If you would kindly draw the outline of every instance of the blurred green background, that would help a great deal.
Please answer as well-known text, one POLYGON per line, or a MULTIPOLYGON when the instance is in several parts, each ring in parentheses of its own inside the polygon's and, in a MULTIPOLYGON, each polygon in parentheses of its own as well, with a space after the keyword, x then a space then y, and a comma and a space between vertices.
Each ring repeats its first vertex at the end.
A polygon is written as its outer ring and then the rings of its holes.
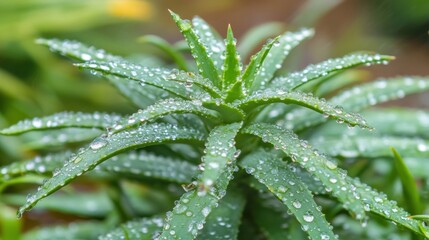
MULTIPOLYGON (((170 64, 171 60, 166 54, 150 44, 145 44, 138 41, 139 37, 149 34, 158 35, 173 43, 182 39, 166 9, 171 9, 188 19, 197 14, 214 26, 223 36, 226 31, 227 24, 231 24, 239 41, 247 34, 249 29, 264 23, 271 23, 267 29, 272 30, 272 36, 286 30, 302 27, 314 27, 317 35, 293 53, 287 69, 298 69, 306 65, 332 57, 337 57, 353 51, 368 50, 393 55, 398 58, 388 66, 375 66, 369 69, 362 70, 361 77, 368 81, 382 76, 386 77, 401 75, 429 75, 429 0, 308 0, 304 1, 288 0, 181 0, 152 1, 148 0, 0 0, 0 127, 5 127, 22 119, 46 115, 61 111, 100 111, 126 113, 134 111, 135 107, 131 105, 105 81, 80 71, 72 65, 70 61, 54 54, 44 47, 36 44, 34 40, 41 37, 47 38, 74 39, 141 62, 146 65, 153 66, 170 64)), ((34 146, 41 136, 34 134, 18 137, 0 137, 0 165, 34 156, 42 151, 34 146)), ((429 108, 429 96, 422 94, 401 102, 400 104, 429 108)), ((11 211, 0 206, 3 217, 13 219, 15 215, 11 211)), ((267 34, 262 31, 257 34, 267 34)))

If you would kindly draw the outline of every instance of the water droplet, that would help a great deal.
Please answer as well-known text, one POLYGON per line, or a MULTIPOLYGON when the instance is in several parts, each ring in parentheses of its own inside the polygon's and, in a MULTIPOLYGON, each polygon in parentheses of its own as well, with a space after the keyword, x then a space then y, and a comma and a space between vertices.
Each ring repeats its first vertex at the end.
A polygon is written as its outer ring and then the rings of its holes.
POLYGON ((307 213, 307 214, 303 216, 304 221, 309 222, 309 223, 313 221, 314 220, 314 216, 309 213, 307 213))
POLYGON ((301 203, 299 201, 295 201, 292 203, 294 207, 298 209, 301 208, 301 203))
POLYGON ((107 145, 108 142, 105 139, 99 138, 95 140, 90 144, 90 148, 93 150, 97 150, 107 145))

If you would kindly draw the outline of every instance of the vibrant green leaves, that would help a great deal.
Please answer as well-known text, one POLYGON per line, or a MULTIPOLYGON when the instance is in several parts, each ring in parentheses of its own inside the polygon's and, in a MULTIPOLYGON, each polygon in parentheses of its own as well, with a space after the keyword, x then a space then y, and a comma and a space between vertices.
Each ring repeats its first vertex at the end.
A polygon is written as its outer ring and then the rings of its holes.
POLYGON ((120 227, 108 233, 103 235, 98 238, 100 240, 115 240, 119 239, 136 240, 151 240, 160 234, 160 230, 161 230, 164 222, 162 217, 158 217, 145 218, 138 220, 131 221, 121 225, 120 227))
POLYGON ((324 114, 324 116, 329 117, 336 119, 340 122, 345 122, 350 125, 353 126, 357 125, 364 128, 370 128, 365 121, 360 115, 352 113, 345 112, 342 108, 337 106, 335 107, 331 105, 327 102, 314 97, 313 95, 297 92, 286 92, 282 90, 275 90, 267 89, 261 92, 257 92, 250 96, 242 100, 237 106, 241 108, 245 111, 249 111, 254 109, 260 105, 265 105, 271 103, 280 102, 288 104, 295 104, 303 106, 324 114))
POLYGON ((278 154, 262 151, 257 151, 250 155, 246 156, 239 164, 250 174, 256 177, 261 183, 265 184, 272 193, 284 203, 301 224, 305 232, 307 232, 311 239, 335 239, 335 236, 331 229, 332 228, 318 208, 317 204, 314 201, 312 195, 300 178, 282 161, 278 154))
POLYGON ((317 79, 329 77, 331 74, 340 72, 346 69, 361 65, 384 64, 388 61, 394 59, 393 57, 384 55, 364 53, 354 53, 345 56, 341 58, 331 59, 315 65, 310 65, 301 71, 292 73, 284 77, 275 78, 270 85, 271 88, 280 88, 286 90, 294 89, 306 83, 317 79))
POLYGON ((227 125, 219 126, 212 131, 207 140, 206 147, 206 154, 203 158, 203 170, 199 177, 197 182, 191 184, 194 189, 184 194, 176 204, 172 212, 167 213, 167 218, 160 239, 195 239, 199 230, 203 229, 207 217, 212 210, 218 203, 218 202, 225 194, 235 166, 234 160, 238 157, 237 151, 234 145, 234 139, 242 124, 235 123, 227 125))
POLYGON ((127 130, 105 137, 100 137, 94 140, 87 148, 70 159, 59 172, 46 182, 35 194, 28 198, 26 204, 21 207, 18 214, 21 215, 24 211, 29 209, 37 203, 38 201, 51 194, 69 182, 83 173, 93 169, 97 165, 109 158, 121 152, 150 145, 170 142, 191 141, 202 141, 204 137, 202 134, 192 129, 181 128, 173 125, 157 124, 142 125, 136 129, 127 130))
POLYGON ((282 35, 277 39, 269 50, 266 56, 260 64, 257 71, 251 86, 251 91, 255 91, 260 89, 264 89, 266 85, 273 77, 276 71, 281 68, 284 60, 291 50, 306 38, 311 37, 314 33, 314 31, 310 29, 303 29, 296 32, 288 32, 282 35))
POLYGON ((236 41, 234 38, 232 30, 230 26, 228 28, 227 36, 225 44, 226 44, 225 61, 223 67, 223 89, 227 89, 238 81, 240 76, 241 71, 240 58, 236 49, 236 41))
POLYGON ((113 124, 121 119, 121 116, 113 114, 99 113, 84 113, 62 112, 50 116, 39 118, 35 118, 31 120, 27 120, 21 121, 14 125, 8 128, 1 130, 0 134, 9 135, 14 135, 36 130, 41 130, 63 128, 97 128, 104 129, 113 124))
MULTIPOLYGON (((215 66, 213 59, 209 57, 208 49, 204 45, 203 41, 208 39, 199 38, 197 34, 195 33, 189 20, 183 20, 176 14, 170 11, 170 13, 187 42, 194 58, 200 73, 202 76, 210 80, 216 87, 221 88, 221 83, 220 79, 219 74, 215 66)), ((206 32, 212 34, 212 31, 205 31, 200 34, 206 34, 206 32)), ((218 48, 214 51, 212 47, 212 51, 216 52, 218 48)), ((221 49, 218 50, 221 52, 221 49)))

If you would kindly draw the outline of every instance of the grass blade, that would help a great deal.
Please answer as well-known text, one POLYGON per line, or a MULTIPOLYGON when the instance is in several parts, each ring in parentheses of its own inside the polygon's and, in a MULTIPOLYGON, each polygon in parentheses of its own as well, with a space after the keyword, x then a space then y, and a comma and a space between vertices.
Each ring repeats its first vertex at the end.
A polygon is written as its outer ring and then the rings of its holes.
POLYGON ((317 204, 314 201, 311 193, 306 186, 297 175, 289 169, 289 166, 279 158, 278 154, 274 154, 266 151, 259 151, 247 156, 240 162, 240 166, 246 169, 246 171, 258 179, 261 183, 265 184, 272 193, 285 204, 292 213, 301 224, 311 239, 335 239, 335 236, 331 229, 331 225, 326 220, 324 216, 320 211, 317 204))
POLYGON ((416 185, 416 183, 413 177, 409 171, 401 156, 394 148, 390 148, 393 153, 395 162, 395 167, 401 181, 402 185, 402 189, 404 198, 407 205, 407 210, 412 214, 417 214, 421 213, 423 209, 422 204, 420 200, 420 195, 416 185))
POLYGON ((151 124, 147 125, 143 125, 136 129, 122 131, 122 132, 105 137, 101 137, 94 140, 87 148, 70 159, 59 172, 42 185, 39 191, 29 197, 25 205, 18 210, 18 216, 21 216, 25 211, 29 209, 42 199, 51 194, 75 178, 88 171, 93 169, 97 165, 101 163, 105 160, 121 152, 128 150, 156 144, 172 142, 191 141, 201 141, 205 138, 202 134, 192 129, 183 129, 173 125, 159 124, 151 124))
POLYGON ((28 232, 23 236, 23 240, 47 240, 58 239, 65 240, 88 239, 95 239, 101 234, 108 230, 108 226, 104 223, 93 221, 88 221, 84 222, 72 223, 68 225, 64 225, 35 229, 28 232))

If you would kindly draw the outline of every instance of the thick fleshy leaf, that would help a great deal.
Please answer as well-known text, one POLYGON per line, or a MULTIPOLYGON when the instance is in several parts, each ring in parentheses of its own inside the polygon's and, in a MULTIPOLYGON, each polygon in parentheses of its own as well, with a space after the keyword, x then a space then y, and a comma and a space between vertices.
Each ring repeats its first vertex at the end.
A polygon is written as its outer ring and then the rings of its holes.
POLYGON ((128 79, 110 75, 105 77, 111 84, 117 88, 120 93, 132 103, 136 106, 140 108, 144 108, 152 104, 161 99, 169 98, 171 94, 159 88, 150 85, 146 85, 142 86, 139 82, 135 81, 131 81, 128 79))
POLYGON ((338 168, 336 164, 330 161, 313 149, 306 141, 298 139, 298 137, 292 132, 275 125, 265 124, 253 124, 241 130, 243 132, 261 137, 263 141, 270 143, 287 154, 292 160, 297 162, 305 169, 322 182, 330 193, 340 201, 342 202, 344 207, 354 213, 356 218, 363 219, 365 215, 365 212, 362 203, 354 191, 344 179, 346 175, 345 171, 338 168))
POLYGON ((93 60, 102 61, 120 61, 124 58, 117 56, 108 53, 104 50, 88 46, 77 41, 71 40, 47 39, 39 39, 35 42, 42 45, 48 46, 51 51, 67 57, 71 58, 80 62, 85 62, 93 60))
POLYGON ((366 131, 356 128, 347 128, 334 123, 335 122, 328 122, 317 128, 311 135, 312 140, 321 137, 329 138, 333 137, 340 138, 345 135, 349 136, 378 137, 389 137, 418 138, 427 139, 429 138, 429 134, 426 130, 429 126, 429 112, 415 109, 395 108, 376 108, 374 109, 370 109, 362 112, 362 116, 366 119, 369 125, 373 126, 375 130, 371 132, 366 131))
MULTIPOLYGON (((220 89, 221 87, 221 83, 218 70, 217 70, 213 61, 209 53, 208 48, 203 44, 210 44, 203 41, 209 39, 201 39, 195 32, 189 20, 181 20, 180 16, 170 11, 173 18, 182 34, 185 38, 190 48, 191 52, 199 70, 200 74, 205 78, 209 79, 213 84, 215 86, 220 89)), ((207 30, 200 34, 206 34, 206 32, 212 33, 210 30, 206 29, 207 30)), ((218 50, 221 52, 221 49, 218 50)), ((212 46, 208 45, 206 46, 212 46)))
MULTIPOLYGON (((357 112, 372 105, 378 104, 392 100, 399 99, 411 94, 417 93, 429 90, 429 79, 426 77, 396 77, 398 78, 385 79, 357 86, 350 89, 346 90, 329 100, 330 103, 342 106, 345 110, 357 112)), ((322 117, 305 109, 296 109, 286 115, 284 119, 278 121, 278 124, 283 125, 289 129, 293 129, 298 131, 321 123, 327 120, 322 117)))
POLYGON ((68 225, 64 225, 34 229, 28 232, 23 236, 23 240, 50 240, 54 239, 69 240, 86 240, 95 239, 101 234, 108 231, 108 226, 104 223, 92 221, 90 222, 84 222, 72 223, 68 225))
POLYGON ((126 130, 109 136, 97 138, 85 149, 69 160, 58 173, 51 178, 33 195, 29 197, 25 205, 20 208, 18 215, 22 215, 24 211, 28 210, 40 200, 54 192, 83 173, 93 169, 94 167, 111 157, 127 150, 139 148, 150 145, 165 143, 191 141, 195 141, 199 142, 204 139, 204 135, 192 129, 181 128, 173 125, 161 124, 147 124, 134 129, 126 130))
POLYGON ((274 44, 277 44, 279 37, 277 37, 272 40, 267 42, 262 48, 259 52, 252 56, 249 63, 242 74, 241 81, 239 81, 234 85, 238 85, 241 86, 242 84, 246 91, 244 92, 247 94, 252 86, 256 75, 258 72, 264 61, 274 44))
POLYGON ((212 211, 207 218, 206 223, 202 231, 198 234, 197 239, 203 240, 212 239, 210 240, 232 239, 230 240, 237 239, 238 234, 244 207, 245 203, 245 198, 241 193, 237 192, 230 188, 227 193, 226 196, 219 201, 219 206, 212 211))
POLYGON ((331 156, 337 157, 352 158, 362 157, 367 158, 374 158, 391 157, 391 152, 389 147, 393 147, 406 156, 410 158, 415 158, 426 159, 429 151, 429 141, 421 139, 396 137, 368 136, 358 136, 342 135, 344 136, 328 137, 320 137, 312 139, 311 143, 323 152, 331 156))
POLYGON ((229 182, 231 180, 233 171, 236 166, 234 161, 238 156, 235 144, 234 139, 241 126, 241 122, 232 124, 219 126, 214 129, 209 136, 206 143, 206 154, 203 158, 204 170, 200 175, 197 182, 192 183, 194 189, 184 194, 175 206, 172 212, 168 213, 160 239, 195 239, 199 230, 203 229, 207 217, 213 209, 224 196, 229 182))
POLYGON ((286 163, 282 161, 278 154, 266 151, 258 151, 246 156, 239 164, 246 170, 246 172, 252 175, 262 183, 266 185, 271 192, 285 204, 300 223, 311 239, 335 239, 335 236, 331 229, 331 225, 326 220, 324 216, 320 211, 317 204, 314 202, 312 194, 301 180, 289 167, 286 163))
POLYGON ((210 94, 213 98, 216 98, 221 97, 222 94, 219 91, 213 84, 210 80, 207 79, 195 74, 191 72, 186 72, 186 75, 184 75, 184 72, 176 72, 179 77, 175 76, 175 74, 171 75, 170 76, 174 77, 167 80, 169 80, 180 83, 184 85, 189 88, 194 86, 192 85, 194 85, 210 94))
POLYGON ((205 101, 203 102, 203 106, 209 109, 219 112, 222 117, 222 120, 228 123, 236 122, 241 121, 245 118, 245 113, 240 109, 232 105, 227 103, 223 103, 221 99, 216 99, 213 101, 205 101))
POLYGON ((119 227, 112 231, 106 234, 99 236, 98 240, 116 240, 120 239, 135 240, 150 240, 155 239, 161 233, 162 227, 164 223, 164 219, 161 217, 153 217, 149 218, 145 218, 138 220, 131 221, 123 224, 119 227))
POLYGON ((333 106, 324 100, 316 98, 313 95, 299 92, 286 92, 282 90, 276 90, 266 89, 266 90, 257 92, 246 98, 237 104, 239 108, 240 108, 247 112, 252 110, 259 106, 268 104, 273 103, 279 102, 287 104, 295 104, 300 105, 318 112, 323 114, 340 122, 345 122, 350 125, 353 126, 357 125, 363 128, 370 128, 367 124, 365 120, 358 114, 345 112, 342 108, 337 106, 333 106))
POLYGON ((221 69, 223 64, 223 60, 222 55, 225 50, 225 46, 223 40, 219 34, 207 23, 200 17, 197 16, 192 19, 193 30, 199 39, 206 48, 207 53, 213 61, 214 65, 220 74, 221 69))
POLYGON ((264 89, 269 82, 273 77, 277 70, 281 68, 283 63, 285 59, 288 55, 291 49, 297 46, 300 42, 309 37, 313 36, 314 32, 312 29, 303 29, 296 32, 288 32, 280 36, 276 42, 271 48, 268 53, 258 70, 253 81, 251 88, 252 91, 256 91, 262 89, 264 89))
POLYGON ((400 154, 393 148, 391 148, 394 156, 395 164, 395 169, 398 174, 402 184, 402 189, 404 198, 406 203, 406 207, 408 211, 412 214, 417 214, 421 213, 423 209, 422 206, 423 206, 420 200, 420 195, 413 176, 412 176, 400 154))
POLYGON ((218 113, 203 107, 202 106, 202 102, 198 100, 191 101, 187 100, 175 99, 170 98, 170 99, 163 100, 152 105, 131 115, 131 116, 115 125, 112 130, 114 134, 115 133, 123 130, 124 129, 132 128, 141 124, 152 121, 170 114, 186 113, 190 113, 213 120, 220 121, 220 116, 218 113))
MULTIPOLYGON (((93 217, 97 218, 106 216, 113 211, 112 203, 107 194, 99 192, 95 193, 63 193, 58 195, 54 198, 48 198, 38 204, 34 209, 45 210, 50 210, 67 214, 71 214, 76 216, 87 217, 93 217), (79 204, 75 203, 79 202, 79 204)), ((12 195, 8 194, 6 195, 2 195, 2 202, 14 205, 19 205, 25 203, 25 196, 21 195, 12 195)))
POLYGON ((410 214, 397 206, 396 202, 388 200, 386 196, 372 189, 358 180, 347 176, 346 172, 338 167, 314 149, 305 141, 299 140, 295 134, 278 126, 266 124, 254 124, 242 129, 243 132, 259 136, 265 141, 271 143, 277 148, 283 151, 322 182, 330 193, 341 201, 346 209, 350 210, 356 214, 356 218, 361 219, 365 218, 365 211, 370 211, 385 218, 411 230, 423 236, 423 234, 418 225, 418 221, 407 218, 410 214))
POLYGON ((95 128, 104 129, 109 126, 113 125, 115 122, 119 121, 122 117, 116 114, 96 113, 66 112, 61 112, 63 113, 58 113, 48 116, 40 118, 33 118, 35 119, 21 121, 14 125, 8 128, 1 130, 0 134, 7 135, 14 135, 36 130, 56 129, 61 128, 95 128))
POLYGON ((190 75, 185 72, 174 70, 159 68, 149 68, 128 62, 104 62, 90 61, 90 62, 74 64, 77 66, 84 69, 92 70, 93 73, 109 76, 114 76, 138 82, 143 85, 147 84, 161 89, 173 95, 186 99, 190 99, 194 98, 198 99, 210 97, 208 95, 193 83, 193 79, 191 79, 197 75, 190 75), (189 80, 190 84, 182 84, 178 82, 178 79, 183 79, 184 83, 189 80))
POLYGON ((64 129, 59 129, 29 132, 24 135, 26 140, 23 146, 26 149, 45 149, 49 148, 51 149, 58 148, 62 148, 69 144, 84 143, 92 140, 97 137, 101 135, 103 131, 99 129, 93 129, 71 128, 66 128, 64 129))
POLYGON ((394 57, 383 55, 367 53, 353 53, 340 58, 330 59, 321 63, 313 65, 310 65, 301 71, 292 73, 284 77, 275 78, 269 86, 274 89, 280 88, 286 90, 294 89, 308 82, 318 79, 327 77, 334 73, 338 73, 350 68, 361 65, 368 65, 386 63, 390 60, 394 60, 394 57))
POLYGON ((236 49, 236 41, 234 38, 232 30, 230 26, 228 28, 227 37, 225 41, 226 46, 225 57, 225 62, 223 66, 223 89, 227 89, 238 81, 239 81, 241 70, 241 66, 240 57, 236 49))
MULTIPOLYGON (((111 158, 97 166, 92 173, 110 173, 114 176, 120 176, 123 178, 142 178, 140 177, 155 178, 180 183, 185 183, 190 182, 197 172, 197 167, 185 161, 156 155, 143 151, 139 151, 120 154, 111 158)), ((70 151, 60 153, 50 154, 43 156, 39 156, 28 161, 15 162, 10 165, 0 168, 0 179, 8 180, 23 175, 34 173, 44 175, 58 174, 59 168, 63 166, 66 160, 68 160, 72 154, 70 151)))
POLYGON ((113 173, 122 177, 123 178, 138 178, 143 177, 160 179, 172 182, 181 183, 187 183, 191 181, 193 177, 195 177, 197 173, 197 166, 185 161, 169 157, 158 156, 144 151, 140 151, 136 152, 131 152, 117 155, 111 158, 99 165, 94 169, 95 173, 99 171, 113 173))

